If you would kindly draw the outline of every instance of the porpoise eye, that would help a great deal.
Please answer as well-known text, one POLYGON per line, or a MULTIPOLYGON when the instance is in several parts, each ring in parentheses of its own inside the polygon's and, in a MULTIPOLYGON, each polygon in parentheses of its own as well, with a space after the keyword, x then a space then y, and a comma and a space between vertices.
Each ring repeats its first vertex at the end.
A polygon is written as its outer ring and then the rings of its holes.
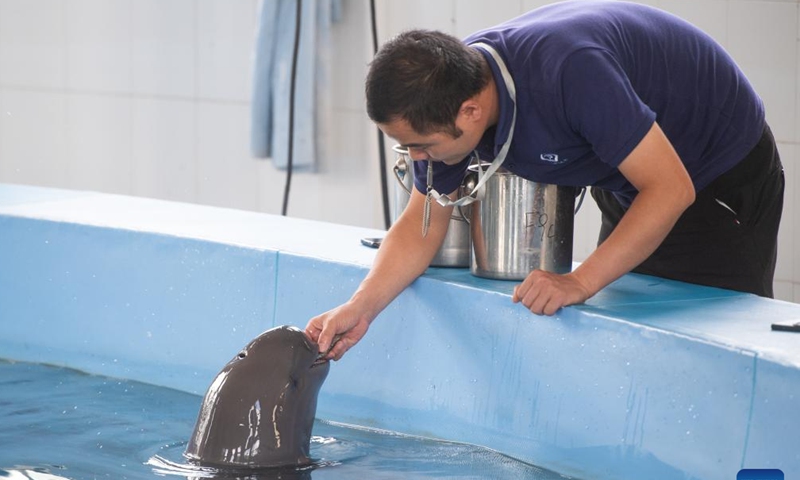
POLYGON ((240 359, 244 359, 247 355, 247 353, 243 351, 238 354, 238 358, 240 359))

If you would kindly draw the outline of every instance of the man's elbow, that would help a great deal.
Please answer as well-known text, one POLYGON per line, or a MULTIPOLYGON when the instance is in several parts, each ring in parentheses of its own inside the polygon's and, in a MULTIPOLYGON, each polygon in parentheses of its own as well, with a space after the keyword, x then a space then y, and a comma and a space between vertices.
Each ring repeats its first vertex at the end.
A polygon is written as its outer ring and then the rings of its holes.
POLYGON ((679 198, 677 203, 682 207, 682 210, 684 210, 691 206, 694 202, 696 198, 696 192, 694 187, 693 182, 690 181, 682 183, 682 187, 678 189, 679 198))

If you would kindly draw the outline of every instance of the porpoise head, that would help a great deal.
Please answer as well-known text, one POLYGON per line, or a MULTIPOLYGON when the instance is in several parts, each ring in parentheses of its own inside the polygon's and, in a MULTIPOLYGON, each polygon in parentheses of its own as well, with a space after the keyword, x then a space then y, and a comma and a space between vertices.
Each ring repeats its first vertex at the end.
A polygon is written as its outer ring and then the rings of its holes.
POLYGON ((230 361, 217 375, 205 395, 194 430, 184 454, 187 459, 199 465, 226 468, 260 468, 308 464, 312 426, 314 421, 319 390, 329 371, 329 362, 318 362, 318 347, 308 339, 302 331, 294 327, 282 326, 266 331, 253 340, 230 361))

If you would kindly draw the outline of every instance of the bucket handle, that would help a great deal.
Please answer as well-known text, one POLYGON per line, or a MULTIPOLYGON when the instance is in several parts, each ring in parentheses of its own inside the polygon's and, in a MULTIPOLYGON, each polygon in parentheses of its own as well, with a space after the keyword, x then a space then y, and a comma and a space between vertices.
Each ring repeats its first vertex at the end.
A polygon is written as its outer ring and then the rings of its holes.
POLYGON ((398 157, 393 168, 393 172, 396 179, 405 192, 409 195, 411 195, 410 189, 406 186, 403 178, 400 173, 401 169, 406 174, 408 170, 408 165, 402 157, 398 157))
MULTIPOLYGON (((462 206, 456 206, 455 209, 457 210, 459 215, 464 222, 468 225, 470 225, 470 219, 463 213, 462 206)), ((451 216, 451 218, 456 218, 453 216, 451 216)))
MULTIPOLYGON (((393 172, 397 181, 406 193, 410 196, 412 193, 410 189, 405 185, 404 179, 401 175, 401 171, 407 174, 409 167, 403 156, 403 152, 397 149, 394 150, 401 154, 398 157, 393 168, 393 172)), ((455 209, 458 212, 458 216, 454 215, 451 215, 451 219, 460 220, 466 222, 469 226, 470 220, 464 213, 461 206, 456 206, 455 209)))

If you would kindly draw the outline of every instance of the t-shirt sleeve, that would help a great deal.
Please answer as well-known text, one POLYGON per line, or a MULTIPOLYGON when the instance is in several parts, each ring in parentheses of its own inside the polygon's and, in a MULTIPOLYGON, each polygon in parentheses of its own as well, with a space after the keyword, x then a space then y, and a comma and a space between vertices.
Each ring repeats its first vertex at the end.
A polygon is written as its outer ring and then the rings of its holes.
POLYGON ((563 64, 561 83, 562 95, 566 117, 571 127, 589 143, 603 162, 616 168, 626 158, 648 132, 656 118, 655 113, 643 103, 634 90, 626 73, 616 58, 606 51, 593 48, 587 48, 577 51, 568 57, 563 64))

